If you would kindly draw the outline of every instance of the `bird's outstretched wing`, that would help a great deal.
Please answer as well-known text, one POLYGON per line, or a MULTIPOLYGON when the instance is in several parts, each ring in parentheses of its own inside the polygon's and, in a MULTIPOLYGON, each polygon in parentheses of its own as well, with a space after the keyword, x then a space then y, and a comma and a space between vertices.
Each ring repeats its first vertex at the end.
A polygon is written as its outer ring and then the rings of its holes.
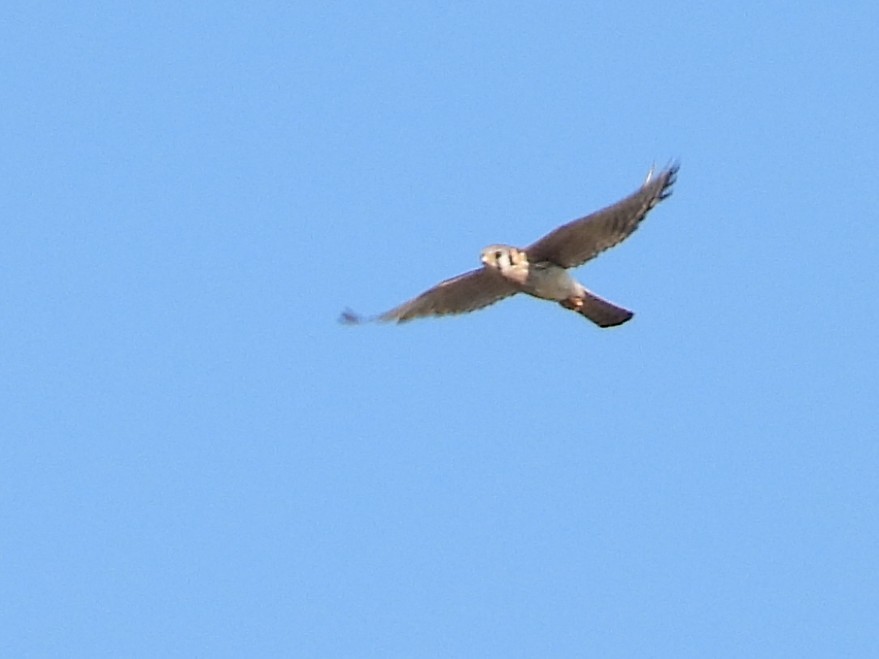
POLYGON ((652 169, 640 190, 613 205, 559 227, 540 239, 525 250, 530 262, 548 261, 566 268, 579 266, 605 250, 616 245, 630 235, 653 207, 669 196, 679 168, 679 164, 674 164, 654 176, 652 169))
POLYGON ((344 311, 340 320, 346 323, 358 323, 364 320, 375 320, 383 322, 403 322, 422 317, 465 313, 480 309, 518 292, 518 287, 494 270, 481 268, 444 281, 413 299, 391 310, 372 319, 364 319, 350 311, 344 311))

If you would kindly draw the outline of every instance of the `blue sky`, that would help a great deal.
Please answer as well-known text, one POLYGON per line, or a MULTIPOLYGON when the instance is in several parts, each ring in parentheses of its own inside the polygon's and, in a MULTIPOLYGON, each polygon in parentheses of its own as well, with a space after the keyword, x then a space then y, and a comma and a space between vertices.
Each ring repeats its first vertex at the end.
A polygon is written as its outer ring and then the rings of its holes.
POLYGON ((876 172, 879 167, 876 3, 745 3, 187 3, 11 3, 0 28, 2 165, 0 471, 0 652, 5 656, 310 656, 874 657, 879 650, 879 423, 876 172), (629 324, 605 332, 549 303, 518 297, 473 315, 390 326, 343 327, 335 321, 342 307, 377 313, 478 264, 479 249, 493 242, 526 245, 548 230, 633 192, 652 163, 682 162, 676 190, 627 242, 576 273, 589 288, 637 312, 629 324))

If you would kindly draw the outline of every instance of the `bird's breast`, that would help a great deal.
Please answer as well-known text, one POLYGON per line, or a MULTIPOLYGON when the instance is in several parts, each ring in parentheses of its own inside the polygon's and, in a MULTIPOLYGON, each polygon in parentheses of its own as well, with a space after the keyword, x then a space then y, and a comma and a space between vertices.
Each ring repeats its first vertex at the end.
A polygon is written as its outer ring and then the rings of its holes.
POLYGON ((551 300, 563 300, 577 293, 578 289, 576 282, 564 268, 550 263, 541 262, 529 264, 528 275, 523 287, 524 291, 538 297, 551 300))

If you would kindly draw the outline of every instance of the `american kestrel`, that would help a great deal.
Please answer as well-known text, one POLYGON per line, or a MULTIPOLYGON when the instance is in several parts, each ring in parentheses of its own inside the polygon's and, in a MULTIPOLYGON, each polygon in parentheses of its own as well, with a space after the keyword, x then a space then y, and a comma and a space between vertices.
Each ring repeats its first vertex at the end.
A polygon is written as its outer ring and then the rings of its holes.
MULTIPOLYGON (((422 317, 465 313, 477 310, 520 292, 539 298, 557 302, 563 307, 578 313, 601 327, 612 327, 626 322, 633 316, 633 312, 615 305, 589 291, 568 273, 567 269, 579 266, 628 237, 654 206, 670 195, 679 166, 674 164, 657 174, 651 169, 640 189, 613 205, 559 227, 524 249, 506 245, 492 245, 481 250, 482 267, 444 281, 413 299, 379 316, 373 320, 403 322, 422 317)), ((364 319, 350 311, 345 311, 340 319, 347 323, 359 323, 364 319)))

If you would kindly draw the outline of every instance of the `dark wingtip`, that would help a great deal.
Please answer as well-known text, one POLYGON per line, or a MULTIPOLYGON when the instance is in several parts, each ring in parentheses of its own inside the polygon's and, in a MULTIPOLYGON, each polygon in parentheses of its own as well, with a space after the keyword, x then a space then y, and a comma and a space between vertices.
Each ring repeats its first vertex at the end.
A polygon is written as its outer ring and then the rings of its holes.
POLYGON ((660 173, 660 177, 665 179, 657 199, 661 201, 672 195, 672 186, 675 184, 678 172, 680 168, 680 164, 678 160, 674 160, 660 173))
POLYGON ((338 321, 342 324, 349 325, 356 325, 361 324, 365 321, 362 316, 354 312, 351 309, 347 308, 340 314, 338 321))

